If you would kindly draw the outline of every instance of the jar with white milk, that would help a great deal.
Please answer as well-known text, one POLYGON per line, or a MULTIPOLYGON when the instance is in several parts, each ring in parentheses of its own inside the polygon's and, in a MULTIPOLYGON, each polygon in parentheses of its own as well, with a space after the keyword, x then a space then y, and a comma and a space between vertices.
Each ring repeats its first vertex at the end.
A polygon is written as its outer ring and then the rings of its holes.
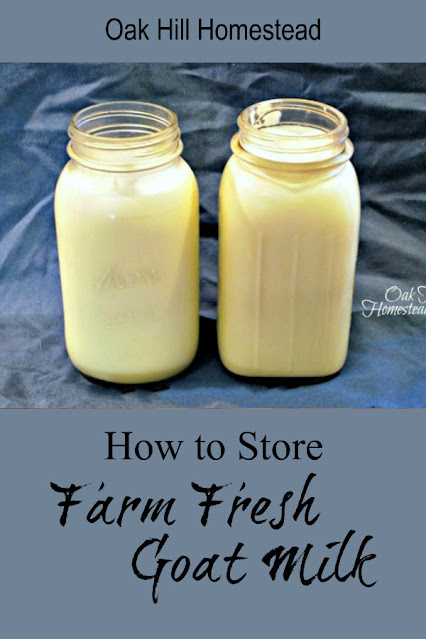
POLYGON ((71 360, 81 372, 97 379, 119 383, 141 383, 157 381, 179 373, 191 363, 198 345, 199 276, 199 217, 198 188, 193 172, 181 156, 182 144, 176 115, 170 110, 153 104, 129 101, 99 104, 83 109, 72 118, 69 129, 68 153, 71 159, 60 174, 55 195, 55 214, 64 314, 66 346, 71 360))
POLYGON ((239 132, 231 141, 233 154, 226 166, 222 177, 219 201, 219 262, 218 341, 222 362, 232 372, 247 376, 313 377, 330 375, 340 370, 346 359, 350 326, 360 213, 360 195, 356 173, 350 161, 353 151, 346 117, 335 108, 318 102, 299 99, 276 99, 252 105, 241 113, 238 120, 239 132))

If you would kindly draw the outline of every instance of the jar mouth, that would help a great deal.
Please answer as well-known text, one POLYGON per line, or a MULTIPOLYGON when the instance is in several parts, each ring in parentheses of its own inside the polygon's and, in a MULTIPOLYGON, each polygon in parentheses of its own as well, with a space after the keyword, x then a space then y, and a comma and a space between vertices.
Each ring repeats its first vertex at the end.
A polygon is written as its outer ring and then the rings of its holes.
POLYGON ((309 163, 330 159, 343 152, 349 132, 347 119, 338 109, 320 102, 303 99, 288 98, 263 101, 247 107, 240 115, 238 119, 240 145, 245 151, 267 160, 282 162, 309 163))
POLYGON ((180 154, 183 148, 176 114, 168 108, 148 102, 136 101, 112 101, 89 106, 77 112, 71 119, 68 131, 71 141, 68 150, 70 156, 84 164, 106 170, 136 170, 145 165, 156 166, 170 161, 180 154))

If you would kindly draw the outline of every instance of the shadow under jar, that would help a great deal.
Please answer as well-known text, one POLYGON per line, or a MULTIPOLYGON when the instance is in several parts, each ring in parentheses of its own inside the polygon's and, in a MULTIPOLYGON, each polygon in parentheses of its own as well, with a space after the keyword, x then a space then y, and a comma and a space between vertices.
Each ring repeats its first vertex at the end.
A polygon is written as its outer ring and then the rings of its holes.
POLYGON ((349 335, 360 216, 360 195, 356 173, 350 161, 353 150, 346 118, 337 109, 318 102, 294 99, 276 99, 252 105, 241 113, 238 120, 239 131, 230 142, 233 154, 225 167, 221 182, 219 202, 219 262, 218 341, 222 362, 232 372, 247 376, 305 377, 328 376, 340 370, 346 359, 349 335))
POLYGON ((63 301, 66 345, 71 360, 82 373, 98 379, 118 383, 144 383, 165 379, 185 369, 192 362, 198 343, 199 275, 199 217, 198 188, 193 172, 181 157, 182 147, 176 114, 165 108, 144 102, 111 102, 88 107, 77 113, 70 122, 68 153, 71 158, 59 177, 55 197, 55 215, 63 301))

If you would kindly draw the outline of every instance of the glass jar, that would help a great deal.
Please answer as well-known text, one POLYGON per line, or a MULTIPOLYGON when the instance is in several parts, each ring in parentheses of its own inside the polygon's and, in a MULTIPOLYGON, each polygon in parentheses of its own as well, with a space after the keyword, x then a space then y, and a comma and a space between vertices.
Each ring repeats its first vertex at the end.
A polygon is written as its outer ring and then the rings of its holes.
POLYGON ((233 154, 223 172, 219 199, 219 263, 218 342, 222 362, 233 373, 249 376, 313 377, 333 374, 343 366, 347 355, 360 217, 360 196, 356 173, 350 161, 353 151, 346 117, 333 107, 317 102, 298 99, 276 99, 252 105, 241 113, 238 120, 239 132, 231 141, 233 154))
POLYGON ((197 183, 193 173, 181 156, 182 144, 176 115, 170 110, 153 104, 129 101, 99 104, 83 109, 72 118, 69 129, 68 153, 71 158, 59 177, 55 197, 55 215, 63 301, 66 345, 71 361, 84 374, 102 380, 119 383, 145 383, 167 378, 183 370, 193 359, 198 343, 199 274, 199 212, 197 183))

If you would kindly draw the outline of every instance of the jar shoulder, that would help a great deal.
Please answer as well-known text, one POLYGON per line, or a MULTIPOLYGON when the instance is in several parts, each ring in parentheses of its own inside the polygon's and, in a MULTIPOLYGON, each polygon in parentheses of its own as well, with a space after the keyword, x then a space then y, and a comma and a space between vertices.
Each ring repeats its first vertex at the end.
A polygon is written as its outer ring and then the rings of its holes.
POLYGON ((233 175, 236 177, 243 177, 252 176, 255 178, 267 178, 281 179, 284 181, 304 181, 309 182, 309 176, 312 176, 312 181, 315 182, 325 181, 329 179, 338 178, 343 175, 347 178, 351 178, 358 186, 358 180, 355 168, 350 160, 346 161, 339 171, 333 169, 320 171, 313 171, 303 170, 303 165, 301 165, 301 170, 297 171, 285 172, 284 167, 282 171, 278 169, 274 170, 270 169, 261 162, 258 164, 250 164, 241 160, 233 153, 226 163, 222 173, 222 177, 227 177, 233 175))
POLYGON ((287 231, 289 227, 309 229, 315 232, 341 224, 346 228, 356 229, 359 224, 360 214, 360 190, 354 166, 349 162, 333 173, 313 175, 307 172, 293 173, 276 170, 264 170, 240 161, 236 156, 231 156, 222 175, 219 199, 219 219, 222 225, 241 225, 245 228, 281 228, 287 231))
POLYGON ((220 191, 222 198, 229 194, 237 192, 242 195, 248 195, 255 198, 261 197, 274 199, 286 195, 293 198, 314 196, 315 193, 349 195, 359 198, 359 184, 355 168, 349 160, 343 166, 334 168, 314 171, 307 170, 293 171, 286 171, 255 164, 249 164, 240 160, 236 155, 232 155, 226 164, 222 174, 220 191))
POLYGON ((74 160, 70 160, 63 168, 56 185, 56 197, 69 197, 74 193, 80 196, 125 197, 147 197, 169 193, 187 191, 198 193, 198 188, 195 176, 190 166, 183 158, 179 157, 171 163, 151 169, 125 172, 114 171, 102 171, 86 167, 74 160))

